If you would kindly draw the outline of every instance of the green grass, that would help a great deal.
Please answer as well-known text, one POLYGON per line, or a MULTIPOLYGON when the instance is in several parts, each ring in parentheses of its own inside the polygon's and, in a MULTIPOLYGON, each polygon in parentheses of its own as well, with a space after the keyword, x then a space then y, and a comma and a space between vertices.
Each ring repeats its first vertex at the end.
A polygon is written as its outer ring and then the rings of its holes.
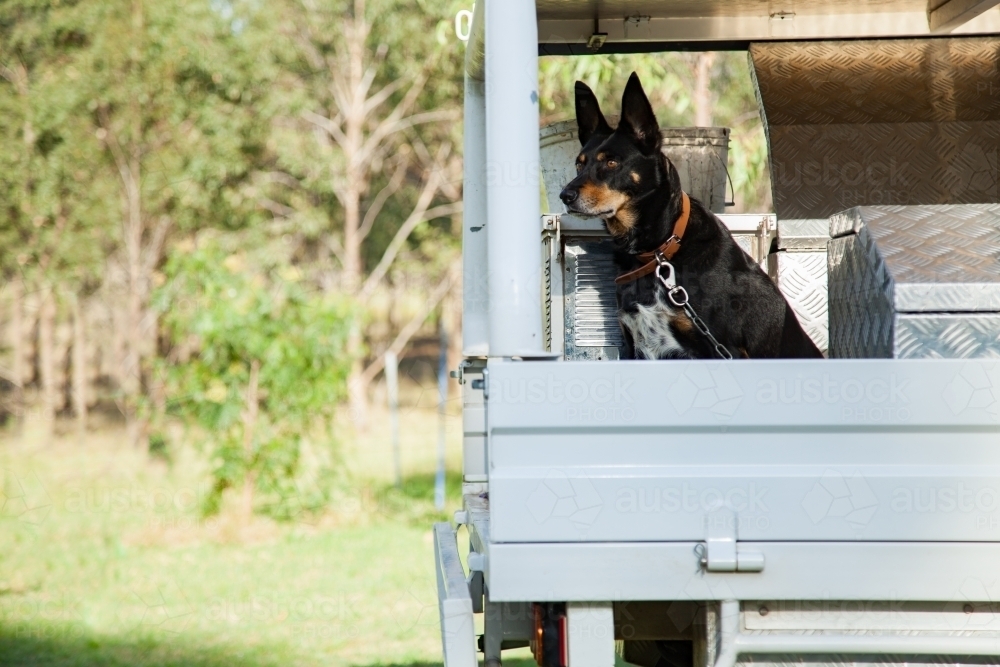
MULTIPOLYGON (((34 446, 0 430, 0 665, 135 665, 162 666, 269 665, 424 666, 441 664, 430 526, 447 515, 433 510, 433 477, 424 464, 433 460, 435 437, 433 414, 409 413, 412 433, 425 433, 422 453, 410 442, 406 481, 400 490, 389 486, 383 476, 357 475, 338 492, 330 512, 283 524, 261 518, 246 526, 229 513, 205 522, 196 517, 205 468, 193 451, 176 451, 169 466, 125 446, 122 433, 113 430, 92 434, 84 444, 70 438, 47 447, 34 446)), ((365 451, 372 462, 379 458, 368 450, 385 445, 376 429, 369 447, 353 442, 347 451, 365 451)), ((449 514, 458 504, 459 476, 448 475, 449 514)), ((449 431, 449 461, 454 463, 459 445, 453 427, 449 431)), ((520 650, 519 659, 505 660, 505 665, 529 664, 520 650)))

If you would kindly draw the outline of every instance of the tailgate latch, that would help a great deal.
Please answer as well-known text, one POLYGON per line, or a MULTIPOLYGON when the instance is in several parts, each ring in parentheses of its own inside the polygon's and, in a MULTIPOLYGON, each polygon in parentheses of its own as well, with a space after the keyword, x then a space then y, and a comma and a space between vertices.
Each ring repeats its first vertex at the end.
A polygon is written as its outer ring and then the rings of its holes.
POLYGON ((706 540, 695 549, 702 566, 708 572, 761 572, 764 568, 764 554, 740 545, 738 539, 738 518, 734 512, 726 510, 713 512, 705 516, 706 540))

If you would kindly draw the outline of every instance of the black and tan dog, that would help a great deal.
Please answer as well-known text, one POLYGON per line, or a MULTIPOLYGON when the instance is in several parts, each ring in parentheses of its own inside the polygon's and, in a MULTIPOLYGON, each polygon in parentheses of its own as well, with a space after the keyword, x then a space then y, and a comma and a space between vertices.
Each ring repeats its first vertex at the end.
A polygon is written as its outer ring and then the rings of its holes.
POLYGON ((735 241, 724 224, 699 201, 682 192, 678 172, 661 150, 662 138, 655 115, 635 73, 631 75, 623 94, 621 120, 614 130, 608 124, 591 89, 581 82, 576 83, 576 111, 582 150, 577 159, 578 175, 559 194, 571 214, 602 218, 616 246, 615 259, 622 274, 617 280, 618 315, 627 345, 626 357, 644 359, 757 358, 819 357, 823 356, 802 329, 794 313, 772 281, 735 241), (692 309, 719 343, 718 349, 681 306, 685 293, 692 309), (671 300, 666 283, 672 265, 675 283, 683 288, 671 300))

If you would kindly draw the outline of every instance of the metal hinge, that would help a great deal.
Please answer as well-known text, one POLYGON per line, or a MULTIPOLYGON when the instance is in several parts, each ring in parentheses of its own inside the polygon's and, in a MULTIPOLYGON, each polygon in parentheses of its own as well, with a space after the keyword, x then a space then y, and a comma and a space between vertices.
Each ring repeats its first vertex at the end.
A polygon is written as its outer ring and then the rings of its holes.
POLYGON ((739 518, 732 511, 718 511, 705 516, 707 540, 697 546, 696 553, 699 557, 701 566, 708 572, 761 572, 764 568, 764 555, 758 551, 739 545, 737 531, 739 518))
POLYGON ((450 377, 458 380, 458 384, 462 385, 465 383, 464 372, 465 369, 472 365, 472 362, 467 359, 462 361, 457 369, 449 372, 450 377))

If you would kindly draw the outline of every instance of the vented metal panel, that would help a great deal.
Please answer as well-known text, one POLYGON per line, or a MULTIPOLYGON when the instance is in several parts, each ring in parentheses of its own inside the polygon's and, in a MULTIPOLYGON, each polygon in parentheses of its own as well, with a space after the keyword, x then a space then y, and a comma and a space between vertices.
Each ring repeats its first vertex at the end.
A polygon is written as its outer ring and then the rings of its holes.
POLYGON ((614 281, 618 271, 613 263, 611 241, 575 241, 568 239, 565 246, 566 272, 565 284, 567 292, 565 315, 565 353, 567 359, 618 359, 624 341, 617 316, 616 289, 614 281))
POLYGON ((925 40, 903 40, 761 43, 751 45, 750 58, 769 144, 774 204, 779 218, 822 218, 856 205, 992 203, 999 202, 997 152, 1000 139, 1000 74, 997 64, 1000 42, 992 36, 925 40))
POLYGON ((553 292, 552 288, 553 252, 556 239, 554 234, 546 236, 543 240, 542 289, 543 319, 543 332, 546 351, 552 351, 552 328, 553 292))

